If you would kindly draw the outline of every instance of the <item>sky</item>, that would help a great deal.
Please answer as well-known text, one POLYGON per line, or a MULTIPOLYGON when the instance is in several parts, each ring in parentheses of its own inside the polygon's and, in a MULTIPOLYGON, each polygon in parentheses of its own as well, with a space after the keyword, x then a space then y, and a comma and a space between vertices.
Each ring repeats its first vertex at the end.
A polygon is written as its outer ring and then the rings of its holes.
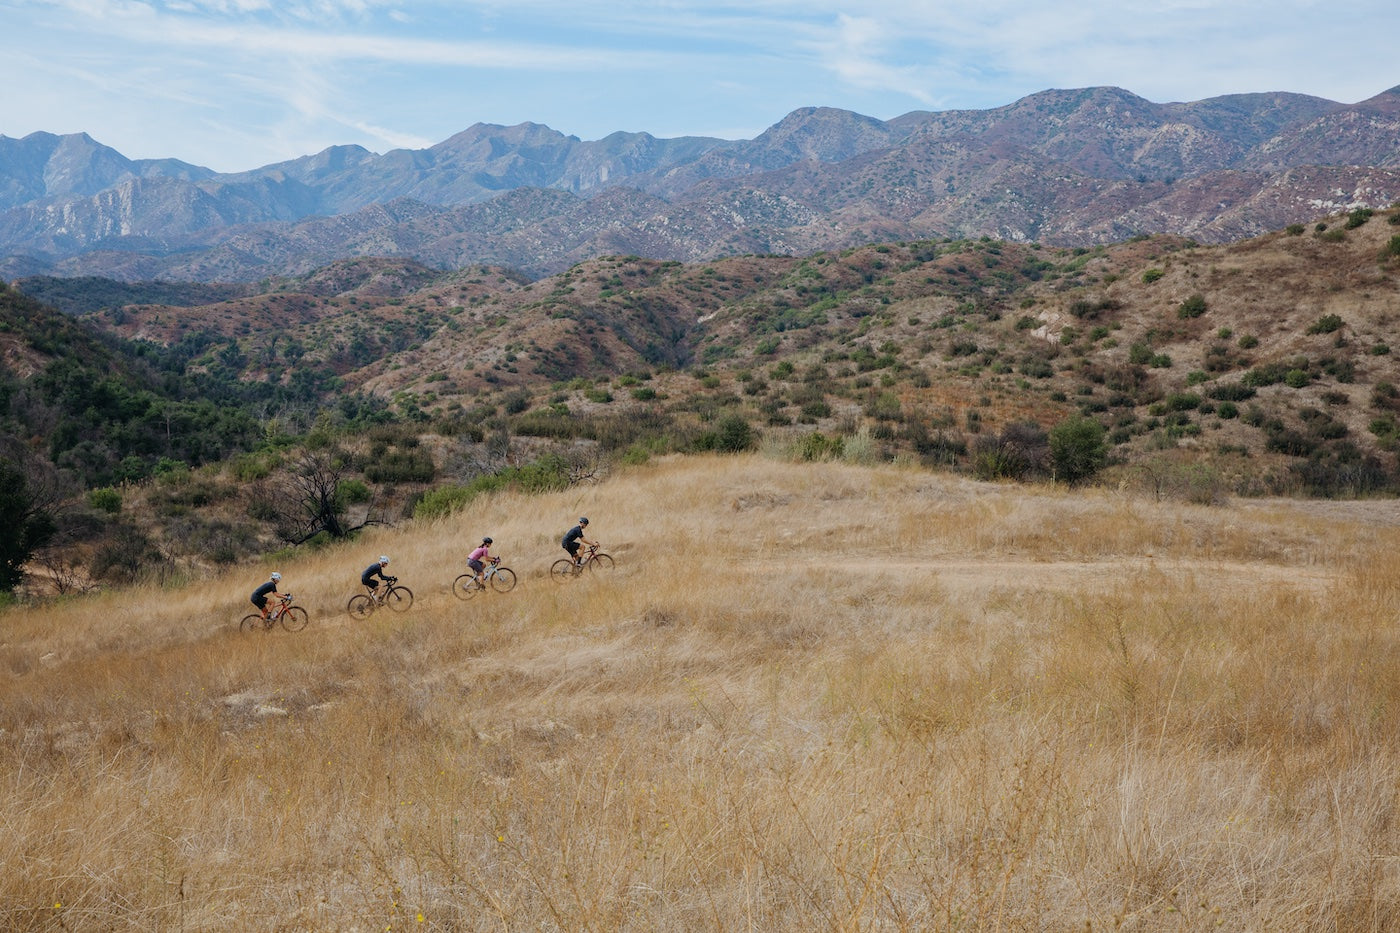
POLYGON ((429 147, 476 123, 512 125, 530 121, 590 141, 618 131, 749 140, 800 107, 828 105, 885 120, 915 110, 990 109, 1044 89, 1116 85, 1155 102, 1190 101, 1234 93, 1287 91, 1354 104, 1400 83, 1392 48, 1400 33, 1400 4, 1389 0, 790 0, 213 0, 0 0, 0 136, 84 132, 130 158, 175 158, 225 172, 246 170, 353 143, 377 152, 429 147))

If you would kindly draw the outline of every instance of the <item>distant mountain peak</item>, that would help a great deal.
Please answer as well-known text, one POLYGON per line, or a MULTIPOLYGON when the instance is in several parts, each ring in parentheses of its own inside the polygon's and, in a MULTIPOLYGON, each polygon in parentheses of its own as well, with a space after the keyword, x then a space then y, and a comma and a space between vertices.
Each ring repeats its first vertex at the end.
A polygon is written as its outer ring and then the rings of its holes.
POLYGON ((882 240, 977 235, 1078 247, 1140 233, 1173 233, 1219 242, 1306 220, 1307 205, 1332 204, 1342 190, 1350 201, 1383 206, 1400 198, 1400 86, 1353 106, 1281 92, 1230 95, 1189 103, 1154 103, 1119 86, 1048 89, 993 109, 909 113, 888 121, 825 105, 797 108, 750 141, 619 132, 589 142, 528 120, 510 127, 479 122, 430 147, 373 153, 359 146, 334 146, 310 156, 235 174, 220 174, 173 160, 130 160, 84 134, 0 137, 0 266, 55 273, 247 281, 293 272, 358 254, 412 257, 440 269, 489 261, 541 275, 601 252, 693 261, 739 252, 807 252, 882 240))

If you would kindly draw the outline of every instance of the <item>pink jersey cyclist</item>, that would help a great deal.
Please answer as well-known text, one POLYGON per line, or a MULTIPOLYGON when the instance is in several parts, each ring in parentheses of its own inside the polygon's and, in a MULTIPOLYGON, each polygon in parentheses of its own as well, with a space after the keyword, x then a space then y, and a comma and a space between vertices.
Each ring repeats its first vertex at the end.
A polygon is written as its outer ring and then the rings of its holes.
POLYGON ((484 537, 481 544, 468 555, 467 563, 473 571, 477 580, 481 580, 481 575, 485 567, 485 561, 490 559, 489 549, 494 540, 490 537, 484 537))

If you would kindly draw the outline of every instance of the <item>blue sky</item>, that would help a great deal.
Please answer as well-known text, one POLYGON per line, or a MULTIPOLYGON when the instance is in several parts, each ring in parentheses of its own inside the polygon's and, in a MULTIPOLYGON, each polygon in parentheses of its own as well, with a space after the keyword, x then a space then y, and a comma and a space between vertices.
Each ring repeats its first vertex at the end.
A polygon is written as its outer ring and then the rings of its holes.
POLYGON ((1245 92, 1291 90, 1351 104, 1400 83, 1391 48, 1400 33, 1400 5, 1391 0, 921 0, 735 0, 733 4, 682 0, 0 0, 0 135, 85 132, 132 158, 175 157, 223 171, 245 170, 352 142, 377 152, 430 146, 477 122, 511 125, 531 120, 588 140, 622 129, 667 137, 694 135, 750 139, 800 106, 832 106, 886 119, 912 110, 991 109, 1043 89, 1115 84, 1159 103, 1245 92))

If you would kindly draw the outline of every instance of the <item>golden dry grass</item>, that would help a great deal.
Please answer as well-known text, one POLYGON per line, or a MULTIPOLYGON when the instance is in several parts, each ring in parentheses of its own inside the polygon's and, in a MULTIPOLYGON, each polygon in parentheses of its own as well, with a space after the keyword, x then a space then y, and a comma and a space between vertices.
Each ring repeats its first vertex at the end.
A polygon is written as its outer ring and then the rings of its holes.
POLYGON ((1400 926, 1396 635, 1396 504, 1252 503, 1209 509, 1088 492, 980 484, 908 469, 788 463, 757 457, 661 461, 558 496, 489 498, 452 521, 384 530, 278 568, 314 620, 302 634, 235 632, 264 566, 171 592, 119 591, 0 615, 0 928, 22 930, 1068 930, 1393 930, 1400 926), (614 576, 559 588, 543 576, 563 530, 581 510, 619 561, 614 576), (342 611, 361 567, 382 551, 419 598, 411 612, 355 623, 342 611), (516 591, 459 603, 448 591, 470 541, 488 533, 523 579, 516 591))

